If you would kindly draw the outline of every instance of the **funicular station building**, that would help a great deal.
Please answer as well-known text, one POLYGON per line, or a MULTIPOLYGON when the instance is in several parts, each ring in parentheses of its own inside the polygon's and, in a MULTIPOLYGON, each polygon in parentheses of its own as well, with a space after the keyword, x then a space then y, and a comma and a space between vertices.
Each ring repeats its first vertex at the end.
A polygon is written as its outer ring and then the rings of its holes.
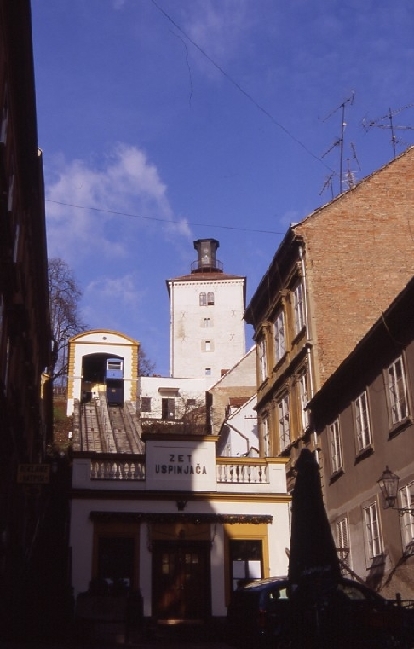
MULTIPOLYGON (((141 413, 141 380, 138 376, 138 342, 120 333, 102 330, 82 333, 69 340, 68 413, 74 416, 71 505, 72 582, 75 598, 98 583, 117 591, 139 592, 142 597, 144 617, 160 624, 197 623, 225 616, 231 592, 243 580, 287 573, 289 538, 289 498, 286 492, 285 459, 257 457, 217 457, 217 438, 207 426, 183 426, 178 414, 173 422, 166 411, 154 412, 150 427, 146 425, 152 413, 141 413)), ((169 377, 155 380, 154 398, 188 393, 189 379, 169 377)), ((198 273, 196 300, 204 287, 198 273)), ((215 272, 216 296, 220 296, 219 275, 215 272)), ((193 389, 204 395, 197 380, 193 378, 193 389)), ((213 316, 219 321, 219 299, 213 316)), ((148 404, 149 384, 145 383, 145 399, 148 404)))

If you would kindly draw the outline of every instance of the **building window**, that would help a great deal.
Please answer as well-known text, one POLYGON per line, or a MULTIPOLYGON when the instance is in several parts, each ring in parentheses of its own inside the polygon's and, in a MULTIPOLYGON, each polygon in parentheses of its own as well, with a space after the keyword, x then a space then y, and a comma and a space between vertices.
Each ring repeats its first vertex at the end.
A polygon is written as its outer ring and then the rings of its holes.
POLYGON ((351 566, 350 543, 349 538, 348 519, 345 517, 336 522, 336 533, 335 535, 336 539, 338 556, 342 564, 350 568, 351 566))
POLYGON ((186 401, 187 406, 190 407, 195 407, 196 405, 196 399, 194 398, 188 398, 186 401))
POLYGON ((309 414, 307 408, 308 400, 307 379, 307 375, 304 371, 300 376, 298 381, 299 387, 299 396, 300 408, 301 420, 302 432, 306 431, 308 427, 309 423, 309 414))
POLYGON ((364 514, 366 534, 368 555, 368 559, 372 559, 381 555, 382 553, 382 543, 380 533, 377 504, 375 502, 364 508, 364 514))
POLYGON ((285 322, 284 313, 283 311, 280 311, 273 323, 274 347, 274 359, 276 363, 282 359, 286 352, 285 322))
POLYGON ((212 327, 212 319, 208 317, 204 317, 206 318, 203 318, 202 325, 204 327, 212 327))
POLYGON ((230 540, 231 573, 232 589, 235 590, 242 585, 262 577, 262 540, 230 540))
POLYGON ((306 322, 305 315, 305 307, 304 296, 303 283, 299 282, 293 292, 294 308, 295 335, 300 333, 304 327, 306 322))
POLYGON ((286 393, 278 403, 279 437, 279 448, 280 452, 286 449, 290 442, 290 424, 289 401, 289 395, 286 393))
POLYGON ((199 304, 200 306, 204 306, 207 305, 207 296, 205 292, 200 292, 199 295, 199 304))
POLYGON ((210 376, 211 374, 211 369, 210 367, 206 367, 205 370, 205 374, 206 376, 210 376))
POLYGON ((259 363, 260 379, 262 383, 267 377, 267 347, 266 338, 263 337, 260 341, 258 347, 259 359, 259 363))
POLYGON ((213 350, 213 344, 211 340, 204 340, 206 341, 202 341, 202 350, 206 352, 214 351, 213 350))
POLYGON ((261 431, 263 446, 263 451, 264 457, 270 457, 270 450, 269 429, 269 425, 268 418, 267 414, 262 417, 261 422, 261 431))
POLYGON ((372 442, 372 438, 368 405, 367 392, 365 391, 355 400, 355 417, 356 429, 357 451, 359 453, 371 446, 372 442))
POLYGON ((334 474, 340 472, 343 467, 342 446, 340 429, 339 418, 329 426, 329 434, 330 452, 332 473, 334 474))
MULTIPOLYGON (((410 511, 402 513, 401 520, 403 545, 405 550, 409 549, 413 552, 414 548, 414 517, 410 511)), ((414 509, 414 482, 411 482, 399 491, 399 495, 400 507, 412 510, 414 509)))
POLYGON ((208 292, 207 295, 207 304, 210 305, 214 305, 215 303, 215 299, 214 292, 208 292))
POLYGON ((407 417, 408 413, 407 391, 405 370, 402 357, 401 356, 391 364, 388 369, 388 385, 390 404, 391 424, 394 425, 402 421, 407 417))
POLYGON ((175 399, 173 398, 162 398, 162 419, 165 420, 174 420, 175 418, 175 399))
POLYGON ((151 397, 141 397, 141 412, 151 412, 151 397))
POLYGON ((109 587, 116 587, 133 590, 134 582, 135 550, 136 542, 134 537, 106 536, 100 536, 98 540, 97 577, 104 582, 105 580, 109 587))

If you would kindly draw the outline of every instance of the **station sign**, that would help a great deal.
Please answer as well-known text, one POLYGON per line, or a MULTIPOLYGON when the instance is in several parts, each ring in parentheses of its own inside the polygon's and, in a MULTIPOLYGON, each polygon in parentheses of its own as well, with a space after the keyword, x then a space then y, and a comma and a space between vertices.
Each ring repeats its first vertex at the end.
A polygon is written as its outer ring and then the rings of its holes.
POLYGON ((50 467, 49 464, 19 464, 18 467, 17 477, 17 481, 19 484, 34 485, 48 484, 49 482, 50 467))

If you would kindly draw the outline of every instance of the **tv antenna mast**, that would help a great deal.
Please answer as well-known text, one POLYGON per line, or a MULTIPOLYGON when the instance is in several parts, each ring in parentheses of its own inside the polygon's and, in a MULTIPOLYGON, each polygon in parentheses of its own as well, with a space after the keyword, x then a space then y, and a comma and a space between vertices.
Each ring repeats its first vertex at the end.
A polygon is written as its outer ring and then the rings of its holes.
POLYGON ((362 124, 366 132, 368 132, 370 128, 374 127, 382 129, 387 129, 391 131, 391 142, 393 149, 394 160, 396 155, 396 146, 402 142, 401 140, 396 137, 396 130, 414 130, 414 127, 410 126, 405 126, 395 125, 394 120, 394 116, 409 108, 414 107, 414 102, 406 106, 392 111, 390 107, 386 115, 370 121, 364 118, 362 124))
POLYGON ((321 121, 326 122, 330 117, 339 111, 341 112, 341 127, 340 136, 336 138, 336 139, 331 146, 321 157, 323 158, 335 148, 339 146, 340 154, 340 161, 339 184, 339 193, 342 193, 343 171, 343 159, 344 137, 345 130, 346 126, 345 117, 345 107, 348 105, 353 106, 355 93, 352 91, 351 95, 341 103, 338 107, 333 110, 321 121))

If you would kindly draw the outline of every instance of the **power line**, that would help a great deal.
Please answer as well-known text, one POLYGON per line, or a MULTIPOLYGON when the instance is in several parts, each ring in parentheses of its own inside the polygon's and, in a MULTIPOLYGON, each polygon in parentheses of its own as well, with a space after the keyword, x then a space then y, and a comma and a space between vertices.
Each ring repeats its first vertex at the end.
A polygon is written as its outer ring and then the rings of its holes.
POLYGON ((179 30, 192 45, 242 94, 260 111, 267 117, 290 138, 306 151, 306 153, 325 166, 329 171, 333 171, 322 159, 322 158, 313 153, 302 141, 297 138, 270 113, 264 108, 237 82, 213 59, 206 53, 204 49, 196 43, 155 0, 150 0, 154 5, 173 25, 178 30, 179 30))
MULTIPOLYGON (((45 202, 52 203, 63 206, 77 209, 88 210, 115 215, 160 222, 168 224, 182 224, 182 221, 164 219, 157 217, 153 217, 128 213, 96 207, 72 204, 60 201, 49 199, 45 199, 45 202)), ((215 228, 220 229, 231 230, 269 234, 282 235, 286 232, 248 228, 245 228, 233 226, 219 225, 191 222, 186 220, 185 222, 190 226, 207 227, 211 229, 215 228)))

